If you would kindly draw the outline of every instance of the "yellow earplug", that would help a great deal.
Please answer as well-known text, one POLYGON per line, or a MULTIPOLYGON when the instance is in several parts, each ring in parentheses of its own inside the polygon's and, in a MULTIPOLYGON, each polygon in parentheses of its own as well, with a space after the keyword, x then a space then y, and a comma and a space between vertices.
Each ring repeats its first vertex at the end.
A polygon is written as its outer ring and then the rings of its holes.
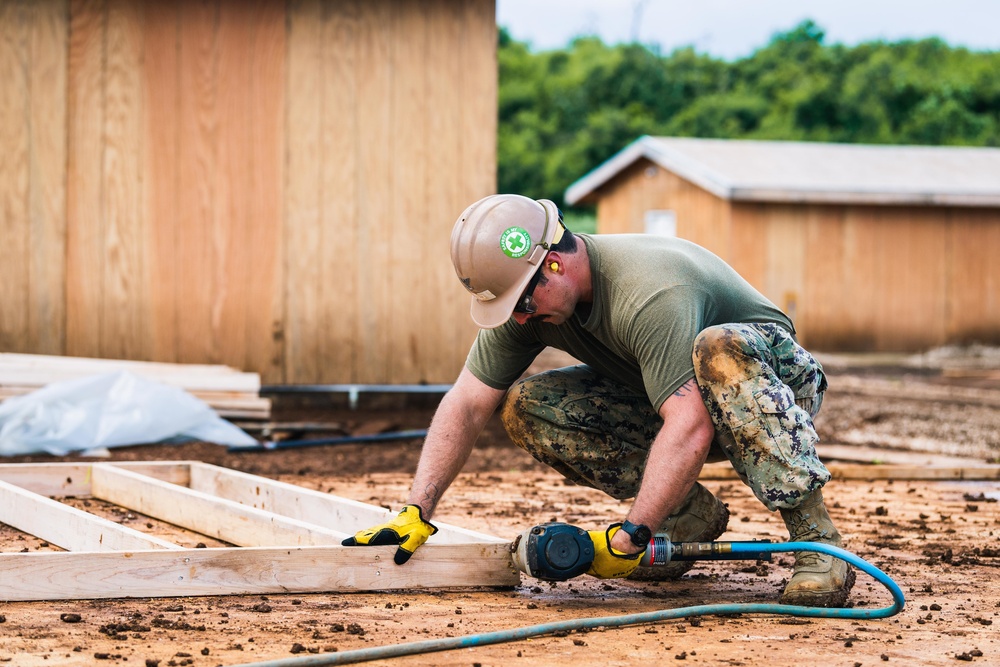
POLYGON ((550 269, 554 272, 558 271, 560 265, 556 262, 552 262, 550 265, 550 269))

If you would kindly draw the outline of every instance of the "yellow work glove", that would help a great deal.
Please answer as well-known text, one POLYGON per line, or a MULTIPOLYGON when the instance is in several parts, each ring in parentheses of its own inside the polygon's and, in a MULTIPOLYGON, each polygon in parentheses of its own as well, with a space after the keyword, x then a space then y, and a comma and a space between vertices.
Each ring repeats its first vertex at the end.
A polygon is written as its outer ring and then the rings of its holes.
POLYGON ((587 574, 603 579, 618 578, 626 578, 637 568, 646 549, 634 554, 626 554, 615 550, 609 545, 614 535, 620 529, 622 524, 618 523, 610 525, 607 530, 597 530, 588 532, 594 546, 594 560, 587 574))
POLYGON ((400 545, 393 559, 398 566, 406 563, 416 549, 439 530, 434 526, 423 520, 420 506, 406 504, 398 515, 390 521, 358 532, 353 536, 342 541, 342 546, 363 546, 400 545))

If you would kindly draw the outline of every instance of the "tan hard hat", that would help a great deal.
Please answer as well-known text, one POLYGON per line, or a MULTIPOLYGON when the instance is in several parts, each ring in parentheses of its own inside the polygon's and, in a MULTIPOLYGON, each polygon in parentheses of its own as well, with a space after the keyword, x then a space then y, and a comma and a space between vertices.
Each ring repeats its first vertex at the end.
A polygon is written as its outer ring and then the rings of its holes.
POLYGON ((549 200, 535 200, 519 195, 490 195, 472 204, 459 217, 454 226, 451 238, 451 257, 457 274, 463 285, 473 296, 471 314, 473 320, 480 328, 494 328, 503 324, 511 317, 514 307, 550 248, 561 238, 563 229, 560 223, 558 207, 549 200))

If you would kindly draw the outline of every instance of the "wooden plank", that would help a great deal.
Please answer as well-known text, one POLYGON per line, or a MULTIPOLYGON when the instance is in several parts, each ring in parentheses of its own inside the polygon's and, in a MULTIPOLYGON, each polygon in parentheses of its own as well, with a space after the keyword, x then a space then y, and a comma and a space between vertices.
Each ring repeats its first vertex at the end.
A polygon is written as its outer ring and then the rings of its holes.
POLYGON ((142 211, 147 239, 145 246, 145 290, 149 303, 150 357, 163 361, 178 361, 181 335, 180 322, 184 296, 177 291, 181 274, 190 269, 183 264, 179 244, 181 200, 180 179, 180 120, 178 112, 181 97, 179 52, 181 3, 167 2, 146 2, 143 8, 145 15, 142 83, 144 87, 142 170, 143 174, 142 211))
MULTIPOLYGON (((472 194, 464 181, 469 177, 461 170, 464 139, 460 131, 466 107, 461 98, 464 93, 455 83, 462 80, 463 70, 467 65, 461 57, 455 57, 455 50, 463 39, 464 23, 452 0, 429 0, 426 4, 428 15, 426 68, 431 75, 426 77, 425 126, 427 135, 433 139, 426 154, 425 182, 422 187, 426 201, 427 235, 445 240, 449 239, 452 227, 461 212, 476 199, 465 199, 472 194)), ((428 382, 452 382, 461 369, 462 360, 458 350, 467 350, 472 340, 467 331, 471 323, 468 299, 462 292, 448 254, 441 245, 441 252, 424 254, 423 269, 430 292, 448 296, 434 301, 423 301, 427 312, 438 312, 440 317, 419 319, 433 321, 434 330, 427 333, 436 343, 424 346, 421 377, 428 382)))
MULTIPOLYGON (((465 207, 483 197, 496 192, 498 68, 497 62, 495 4, 494 0, 464 0, 455 7, 453 2, 448 11, 457 11, 461 28, 458 37, 451 47, 458 50, 458 59, 461 65, 460 76, 450 88, 451 103, 461 107, 460 122, 451 131, 459 134, 459 161, 449 168, 459 174, 460 183, 457 201, 450 216, 441 221, 445 239, 449 238, 452 225, 465 207)), ((466 352, 479 331, 469 316, 467 299, 457 297, 463 293, 455 287, 455 276, 448 276, 445 284, 439 288, 442 294, 457 295, 447 299, 457 316, 453 321, 457 331, 457 343, 453 346, 454 354, 448 368, 442 368, 439 375, 427 377, 428 382, 452 382, 463 366, 466 352)), ((451 263, 442 253, 434 261, 451 263)), ((439 104, 432 100, 431 105, 439 104)))
POLYGON ((218 273, 221 260, 215 235, 215 208, 217 199, 215 174, 218 166, 217 126, 225 120, 219 117, 217 77, 219 47, 217 33, 218 7, 216 2, 180 2, 180 23, 178 52, 180 97, 176 110, 179 135, 183 140, 178 143, 178 191, 184 195, 178 198, 178 213, 175 221, 178 261, 185 268, 177 274, 176 292, 179 312, 178 323, 184 330, 178 332, 177 350, 178 359, 218 362, 225 342, 219 338, 216 298, 221 291, 218 273))
POLYGON ((105 50, 106 0, 70 0, 70 37, 68 67, 68 118, 66 284, 66 352, 71 355, 100 356, 105 246, 103 184, 104 164, 103 139, 105 118, 103 61, 105 50))
MULTIPOLYGON (((991 481, 1000 479, 1000 465, 952 466, 834 464, 826 465, 835 480, 925 480, 929 481, 938 480, 991 481)), ((698 478, 704 480, 733 480, 740 478, 728 463, 706 465, 698 478)))
POLYGON ((66 215, 67 103, 67 52, 69 15, 66 0, 51 0, 32 4, 30 73, 30 128, 31 170, 29 184, 30 246, 29 250, 28 335, 31 350, 54 354, 63 353, 65 343, 66 215))
POLYGON ((242 269, 246 285, 246 359, 239 367, 255 370, 269 383, 284 382, 283 358, 285 321, 284 288, 284 226, 283 215, 286 155, 285 146, 285 124, 287 55, 286 34, 286 3, 273 0, 255 0, 255 3, 233 3, 242 11, 252 12, 251 36, 249 42, 250 53, 246 63, 250 73, 246 98, 249 138, 249 167, 246 192, 240 194, 248 200, 251 213, 243 223, 242 269))
POLYGON ((805 268, 805 249, 806 227, 802 222, 799 207, 775 204, 768 206, 767 236, 765 242, 765 276, 762 293, 783 311, 795 325, 799 319, 799 304, 805 294, 804 284, 805 268))
POLYGON ((1000 225, 998 221, 998 209, 956 209, 949 211, 948 240, 944 251, 948 265, 947 296, 948 305, 946 335, 950 343, 987 342, 996 343, 1000 330, 1000 266, 995 260, 995 249, 1000 247, 1000 225))
POLYGON ((37 553, 0 555, 0 600, 9 601, 256 594, 343 592, 470 587, 508 587, 520 584, 520 575, 512 565, 508 544, 427 545, 421 548, 407 564, 397 567, 392 560, 395 547, 221 548, 174 551, 136 551, 124 553, 37 553))
POLYGON ((58 371, 45 369, 0 369, 0 386, 30 386, 41 387, 55 382, 92 376, 101 373, 107 373, 119 371, 128 371, 152 380, 194 391, 217 391, 230 392, 234 391, 254 393, 259 392, 260 380, 258 375, 253 373, 237 374, 228 374, 223 376, 203 375, 182 376, 175 374, 165 374, 161 375, 138 372, 126 366, 109 366, 101 371, 91 371, 80 369, 67 369, 58 371))
POLYGON ((885 396, 905 400, 942 401, 993 406, 1000 407, 1000 391, 995 390, 948 385, 935 385, 919 382, 903 382, 880 378, 861 377, 842 375, 835 375, 830 382, 831 389, 837 392, 875 396, 885 396))
POLYGON ((39 354, 0 353, 0 371, 6 367, 17 368, 54 369, 59 370, 64 369, 85 370, 91 372, 105 372, 109 369, 125 368, 144 374, 160 376, 169 374, 192 375, 217 375, 238 374, 242 372, 232 367, 219 364, 192 364, 170 363, 117 359, 108 359, 39 354))
POLYGON ((448 99, 434 100, 427 97, 427 81, 438 73, 430 74, 427 68, 428 29, 431 22, 438 20, 420 0, 395 1, 386 28, 390 35, 389 63, 393 74, 388 104, 390 112, 390 143, 388 149, 389 181, 386 185, 390 206, 385 232, 393 241, 388 244, 389 292, 407 297, 393 299, 383 312, 390 335, 385 356, 396 382, 415 383, 426 380, 426 358, 430 350, 437 348, 441 341, 437 330, 444 318, 424 316, 440 308, 441 292, 432 283, 428 265, 430 257, 442 259, 445 235, 440 235, 442 253, 413 252, 435 236, 428 214, 426 192, 433 187, 426 173, 428 153, 434 149, 428 144, 427 118, 437 106, 450 106, 448 99), (414 220, 425 220, 429 224, 414 224, 414 220))
MULTIPOLYGON (((277 481, 208 464, 196 463, 191 466, 190 489, 283 516, 335 530, 354 532, 385 521, 395 514, 387 509, 277 481)), ((502 538, 442 523, 435 523, 439 530, 432 538, 435 544, 447 544, 477 542, 485 543, 504 542, 502 538)))
POLYGON ((194 531, 240 546, 307 546, 339 544, 348 534, 280 516, 203 493, 154 479, 107 464, 94 464, 93 469, 92 492, 93 496, 194 531))
MULTIPOLYGON (((215 287, 211 300, 213 335, 217 337, 219 360, 239 366, 246 365, 248 332, 248 272, 255 270, 256 252, 250 225, 262 223, 250 206, 250 145, 259 139, 252 134, 249 99, 250 67, 253 63, 250 45, 250 34, 255 16, 255 1, 243 2, 219 2, 215 34, 218 46, 215 77, 217 123, 213 128, 213 138, 216 142, 216 164, 211 176, 213 180, 214 204, 211 222, 215 287)), ((273 224, 277 221, 268 221, 263 224, 273 224)))
POLYGON ((359 310, 354 321, 356 338, 362 342, 352 381, 365 383, 378 382, 393 375, 388 363, 392 332, 386 324, 386 316, 405 295, 391 295, 389 246, 393 243, 390 226, 392 190, 390 166, 393 151, 390 106, 393 77, 390 58, 392 45, 388 27, 391 23, 393 8, 388 0, 359 3, 357 78, 357 103, 359 111, 357 125, 358 169, 358 229, 357 252, 361 260, 359 274, 353 278, 358 285, 359 310))
POLYGON ((907 451, 859 445, 839 444, 818 444, 815 449, 824 462, 835 460, 854 463, 884 465, 906 465, 914 467, 922 466, 939 467, 975 467, 981 465, 983 461, 968 457, 950 456, 918 451, 907 451))
MULTIPOLYGON (((285 285, 284 296, 286 308, 284 361, 286 382, 295 383, 317 382, 327 361, 321 356, 322 341, 329 337, 320 320, 323 263, 320 240, 324 227, 321 223, 323 190, 321 183, 324 148, 321 138, 324 92, 322 81, 323 68, 322 57, 324 24, 320 0, 292 0, 288 6, 288 95, 287 170, 285 176, 285 285)), ((342 193, 345 199, 351 199, 353 195, 350 191, 342 193)), ((332 161, 338 160, 342 154, 330 155, 332 161)), ((343 122, 338 116, 330 122, 343 122)))
MULTIPOLYGON (((272 412, 272 400, 266 398, 229 396, 215 397, 203 394, 212 394, 214 392, 190 392, 196 397, 202 400, 220 416, 225 417, 246 417, 256 419, 269 419, 272 412)), ((39 387, 7 386, 0 386, 0 401, 17 396, 28 394, 39 390, 39 387)))
MULTIPOLYGON (((57 463, 34 463, 0 464, 0 481, 17 486, 28 491, 48 497, 91 497, 91 463, 57 463)), ((184 486, 188 485, 190 478, 190 464, 185 462, 122 462, 112 464, 120 467, 165 481, 184 486)))
MULTIPOLYGON (((368 223, 363 218, 363 203, 360 187, 362 155, 369 151, 380 152, 384 159, 390 159, 380 137, 363 138, 360 132, 362 120, 369 112, 360 96, 362 74, 360 68, 361 56, 360 15, 368 8, 361 0, 346 0, 336 3, 322 2, 323 30, 320 54, 322 73, 321 96, 321 231, 318 239, 320 270, 314 277, 320 281, 311 287, 316 291, 317 318, 322 327, 309 335, 317 337, 318 359, 297 360, 297 364, 316 363, 318 367, 310 372, 320 382, 358 382, 363 350, 376 342, 357 335, 361 313, 370 309, 361 296, 367 274, 375 265, 369 262, 361 246, 362 227, 368 223), (334 294, 330 294, 330 286, 336 286, 334 294), (366 145, 367 140, 375 141, 375 145, 366 145)), ((381 199, 385 193, 373 195, 381 199)))
POLYGON ((7 482, 0 481, 0 521, 70 551, 109 551, 145 549, 183 549, 179 545, 90 514, 7 482))
POLYGON ((32 93, 29 87, 30 29, 28 4, 21 2, 0 2, 0 70, 3 74, 0 86, 0 210, 0 336, 0 349, 25 350, 32 345, 29 335, 30 256, 29 185, 31 170, 30 157, 30 114, 32 93))
POLYGON ((65 496, 88 497, 90 493, 90 463, 26 463, 24 464, 0 464, 0 481, 46 497, 53 496, 65 496))
POLYGON ((146 233, 144 221, 141 216, 141 116, 143 112, 140 66, 142 56, 141 12, 137 0, 109 3, 106 24, 103 153, 102 171, 104 224, 102 304, 100 342, 100 356, 116 358, 149 358, 147 299, 144 290, 143 247, 146 233))

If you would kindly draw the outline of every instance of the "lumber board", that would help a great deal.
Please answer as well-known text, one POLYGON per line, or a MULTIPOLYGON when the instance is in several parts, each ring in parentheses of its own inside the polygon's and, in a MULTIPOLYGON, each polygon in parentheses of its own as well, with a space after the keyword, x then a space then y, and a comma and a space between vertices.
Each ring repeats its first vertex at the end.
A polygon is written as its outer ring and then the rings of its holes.
POLYGON ((30 65, 30 7, 24 3, 0 3, 0 69, 3 73, 3 94, 0 98, 0 183, 0 271, 0 347, 24 350, 29 340, 29 312, 32 300, 30 225, 26 223, 30 210, 31 132, 32 124, 28 121, 32 98, 29 73, 30 65))
POLYGON ((54 553, 0 554, 0 601, 14 601, 294 593, 323 593, 466 587, 507 587, 519 585, 520 576, 512 564, 508 544, 424 545, 404 566, 393 564, 394 547, 353 548, 337 546, 286 548, 214 548, 177 551, 156 550, 109 553, 54 553))
POLYGON ((95 373, 106 372, 109 367, 124 368, 142 374, 158 376, 167 374, 172 375, 209 375, 214 376, 237 375, 242 372, 234 368, 221 364, 199 364, 159 362, 132 360, 36 354, 0 353, 0 369, 11 368, 28 368, 56 370, 69 369, 95 373))
POLYGON ((107 252, 104 208, 102 198, 104 151, 103 132, 105 125, 104 39, 106 23, 106 2, 102 0, 70 0, 69 7, 70 20, 67 80, 68 122, 65 298, 66 310, 66 352, 72 355, 100 356, 100 332, 104 311, 101 290, 104 273, 104 259, 107 252))
MULTIPOLYGON (((882 480, 971 481, 983 481, 1000 480, 1000 465, 985 464, 973 466, 938 466, 895 464, 890 465, 884 464, 867 465, 863 464, 826 464, 834 480, 882 480)), ((705 465, 698 478, 702 480, 734 480, 740 477, 728 463, 705 465)))
MULTIPOLYGON (((31 92, 28 131, 31 156, 29 182, 29 245, 28 338, 25 342, 35 351, 54 353, 64 350, 66 306, 64 296, 66 240, 66 184, 65 167, 67 159, 67 53, 69 18, 65 2, 36 2, 29 5, 33 14, 31 30, 29 88, 31 92)), ((13 73, 4 68, 5 78, 13 73)))
POLYGON ((221 375, 201 374, 188 375, 169 373, 156 374, 110 363, 105 367, 93 370, 72 368, 58 369, 12 368, 0 368, 0 386, 33 386, 40 387, 55 382, 86 377, 101 373, 120 371, 128 371, 162 383, 180 387, 192 391, 237 391, 255 393, 259 392, 260 384, 259 374, 251 373, 233 373, 221 375))
MULTIPOLYGON (((199 462, 190 464, 191 489, 287 517, 335 530, 340 529, 351 533, 385 521, 395 514, 387 509, 286 483, 199 462)), ((444 544, 477 542, 492 543, 505 542, 498 537, 435 521, 438 531, 433 538, 435 543, 444 544)))
POLYGON ((821 444, 816 446, 817 453, 824 462, 837 460, 846 463, 908 465, 912 466, 953 467, 975 467, 985 462, 981 459, 937 454, 929 452, 881 448, 861 445, 841 444, 821 444))
POLYGON ((134 2, 109 2, 106 7, 101 64, 103 83, 104 124, 100 133, 102 145, 101 178, 101 201, 104 229, 102 253, 102 275, 90 277, 92 287, 100 290, 99 354, 104 357, 145 359, 149 357, 149 304, 145 290, 143 253, 146 231, 141 217, 141 173, 143 85, 140 65, 143 53, 142 16, 141 6, 134 2))
POLYGON ((181 199, 178 156, 181 133, 176 114, 181 99, 179 57, 180 3, 145 3, 143 28, 145 45, 141 67, 144 81, 156 83, 148 87, 142 115, 144 145, 141 152, 142 166, 142 208, 141 215, 147 236, 144 252, 146 292, 149 300, 150 357, 165 362, 179 361, 178 349, 181 332, 178 322, 182 319, 182 308, 176 291, 180 275, 188 269, 185 262, 178 252, 178 218, 181 199))
POLYGON ((393 564, 394 547, 343 548, 338 542, 348 534, 196 490, 200 488, 236 495, 248 493, 266 507, 287 506, 301 517, 316 518, 346 506, 343 515, 366 521, 386 510, 303 488, 195 461, 17 464, 0 465, 0 520, 71 551, 0 554, 0 600, 9 601, 357 591, 518 585, 520 578, 511 561, 509 543, 497 537, 440 524, 440 533, 403 566, 393 564), (192 550, 95 516, 46 497, 25 487, 49 493, 98 498, 194 531, 243 546, 192 550))
POLYGON ((183 547, 159 538, 116 523, 24 489, 13 484, 0 481, 0 521, 70 551, 105 551, 163 549, 177 550, 183 547))
POLYGON ((338 544, 349 534, 289 518, 142 475, 109 464, 95 464, 92 468, 92 496, 197 532, 240 546, 312 546, 338 544))
MULTIPOLYGON (((272 406, 272 400, 254 395, 241 394, 240 392, 216 391, 202 391, 196 390, 187 392, 208 404, 219 413, 229 411, 259 413, 269 413, 272 406)), ((0 400, 28 394, 40 389, 40 386, 24 385, 0 385, 0 400)))
POLYGON ((878 378, 864 378, 849 376, 835 376, 830 382, 831 389, 841 393, 891 397, 899 399, 937 402, 941 401, 1000 407, 1000 391, 988 389, 958 386, 940 385, 909 381, 905 382, 878 378))
MULTIPOLYGON (((93 464, 88 462, 33 463, 0 464, 0 481, 18 486, 28 491, 45 496, 66 497, 70 496, 84 498, 91 496, 91 468, 93 464)), ((129 462, 122 461, 111 464, 167 482, 187 486, 190 478, 190 464, 186 462, 145 462, 141 461, 129 462)))

